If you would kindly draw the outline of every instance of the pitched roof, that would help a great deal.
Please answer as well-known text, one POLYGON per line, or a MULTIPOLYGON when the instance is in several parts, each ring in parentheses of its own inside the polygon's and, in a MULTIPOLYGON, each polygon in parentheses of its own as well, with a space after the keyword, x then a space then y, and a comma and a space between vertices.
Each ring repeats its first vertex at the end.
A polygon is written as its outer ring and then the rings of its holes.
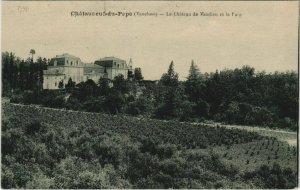
POLYGON ((108 56, 110 57, 106 57, 98 59, 97 61, 106 61, 110 60, 119 61, 125 62, 126 61, 119 58, 112 56, 108 56))
POLYGON ((53 63, 56 63, 57 66, 61 66, 65 65, 65 62, 66 58, 70 58, 74 59, 79 60, 79 65, 81 62, 80 58, 77 57, 69 54, 68 53, 64 53, 64 54, 59 55, 55 55, 57 56, 53 58, 52 57, 49 63, 49 66, 54 66, 55 64, 53 63))
POLYGON ((78 57, 74 56, 67 53, 64 53, 60 55, 56 55, 55 59, 56 58, 66 58, 66 57, 70 58, 81 59, 78 57))
POLYGON ((87 74, 92 72, 93 70, 95 73, 99 73, 104 72, 104 67, 97 65, 93 63, 85 63, 84 66, 84 73, 87 74))
POLYGON ((49 63, 49 66, 54 66, 54 64, 55 62, 57 66, 60 66, 65 64, 65 58, 61 57, 54 57, 56 58, 52 58, 49 63))

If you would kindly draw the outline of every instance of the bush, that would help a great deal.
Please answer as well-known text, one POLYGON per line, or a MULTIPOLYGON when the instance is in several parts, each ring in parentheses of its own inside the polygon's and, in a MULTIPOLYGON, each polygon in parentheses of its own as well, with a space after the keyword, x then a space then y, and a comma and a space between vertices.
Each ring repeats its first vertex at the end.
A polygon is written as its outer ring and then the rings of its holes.
POLYGON ((42 174, 38 173, 33 176, 32 180, 28 181, 26 184, 26 188, 29 189, 47 189, 54 188, 54 179, 52 178, 50 178, 42 174))
POLYGON ((28 134, 33 134, 37 133, 41 130, 42 126, 40 122, 38 121, 34 121, 30 124, 25 126, 25 132, 28 134))
POLYGON ((177 151, 177 147, 175 145, 169 144, 161 144, 163 145, 159 145, 156 149, 157 149, 156 151, 157 153, 160 158, 171 158, 177 151))
POLYGON ((60 108, 65 107, 65 95, 60 93, 59 91, 44 91, 42 97, 40 101, 41 104, 46 106, 49 107, 56 108, 60 108))
POLYGON ((152 104, 150 100, 147 98, 140 96, 140 97, 135 100, 134 100, 128 104, 125 108, 125 113, 127 113, 131 115, 135 115, 145 114, 147 112, 151 112, 152 108, 151 104, 152 104))
POLYGON ((254 181, 257 185, 262 187, 263 188, 271 189, 275 188, 282 189, 291 189, 296 187, 297 185, 297 174, 293 172, 290 168, 286 169, 282 169, 276 162, 271 169, 269 166, 265 165, 262 166, 258 169, 252 172, 246 172, 244 176, 245 179, 254 181))
POLYGON ((11 97, 10 102, 13 103, 23 103, 23 95, 21 94, 13 94, 11 97))

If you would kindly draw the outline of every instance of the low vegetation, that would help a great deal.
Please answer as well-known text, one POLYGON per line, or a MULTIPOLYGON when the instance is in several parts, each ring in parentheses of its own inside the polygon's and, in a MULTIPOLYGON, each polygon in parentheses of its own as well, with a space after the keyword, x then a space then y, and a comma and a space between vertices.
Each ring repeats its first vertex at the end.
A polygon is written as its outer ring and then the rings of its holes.
POLYGON ((143 119, 119 115, 112 115, 45 108, 35 106, 17 105, 9 103, 2 103, 2 172, 1 182, 3 188, 295 188, 297 183, 296 158, 296 149, 279 141, 275 138, 261 136, 255 132, 249 132, 237 129, 228 129, 221 127, 210 127, 172 121, 166 122, 158 120, 143 119), (256 166, 249 169, 246 165, 256 166), (265 160, 264 162, 257 161, 258 159, 265 160), (288 159, 291 164, 286 164, 288 159))

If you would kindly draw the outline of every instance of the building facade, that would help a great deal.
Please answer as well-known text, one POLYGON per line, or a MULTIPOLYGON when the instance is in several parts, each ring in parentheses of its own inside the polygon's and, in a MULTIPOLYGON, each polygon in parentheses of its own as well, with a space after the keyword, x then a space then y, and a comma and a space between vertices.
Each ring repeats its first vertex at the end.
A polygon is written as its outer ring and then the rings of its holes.
POLYGON ((128 65, 126 61, 115 57, 105 57, 95 61, 94 63, 83 63, 80 58, 74 56, 66 53, 61 55, 58 55, 50 60, 49 65, 47 69, 43 71, 44 76, 43 85, 43 89, 59 89, 59 84, 61 83, 64 85, 60 87, 64 88, 70 78, 77 84, 81 82, 84 82, 90 79, 97 83, 99 79, 104 77, 112 80, 116 75, 122 74, 126 80, 129 72, 127 71, 132 71, 132 63, 131 59, 128 65))

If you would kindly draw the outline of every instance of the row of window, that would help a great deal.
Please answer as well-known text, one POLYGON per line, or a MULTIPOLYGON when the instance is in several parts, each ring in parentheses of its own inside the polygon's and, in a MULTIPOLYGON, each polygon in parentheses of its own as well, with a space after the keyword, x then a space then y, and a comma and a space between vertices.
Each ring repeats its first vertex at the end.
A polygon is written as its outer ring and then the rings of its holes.
MULTIPOLYGON (((54 61, 54 66, 57 66, 57 60, 54 61)), ((80 65, 79 64, 78 60, 76 60, 76 66, 80 65)), ((73 66, 73 61, 70 61, 70 65, 73 66)), ((69 60, 66 61, 67 65, 69 64, 69 60)), ((75 62, 74 65, 75 67, 75 62)))
MULTIPOLYGON (((72 76, 66 76, 65 74, 64 79, 69 79, 71 77, 73 80, 77 80, 75 79, 82 81, 83 80, 83 76, 76 76, 70 77, 72 76)), ((88 75, 87 77, 86 75, 86 79, 89 79, 88 75)), ((45 78, 48 79, 48 77, 45 78)), ((57 77, 54 78, 57 79, 57 77)), ((60 77, 59 76, 59 78, 60 78, 60 77)))
POLYGON ((125 63, 118 64, 115 62, 114 61, 114 66, 118 68, 121 68, 119 67, 124 68, 125 68, 125 63))
MULTIPOLYGON (((78 60, 76 60, 76 66, 78 66, 78 60)), ((70 65, 73 66, 73 62, 71 60, 70 65)), ((68 65, 69 61, 69 60, 66 61, 68 65)), ((75 64, 74 63, 74 65, 75 65, 75 64)))
MULTIPOLYGON (((83 79, 84 81, 83 76, 74 76, 70 78, 72 79, 72 80, 76 82, 81 81, 83 81, 83 79)), ((57 87, 58 87, 59 83, 61 80, 60 76, 59 79, 58 77, 59 81, 54 82, 54 86, 57 87)), ((64 79, 68 79, 66 80, 64 80, 64 84, 68 83, 67 82, 67 80, 71 77, 69 76, 64 76, 64 79)), ((86 76, 85 75, 85 81, 89 79, 96 80, 94 79, 93 78, 93 77, 86 76)), ((46 83, 46 89, 49 89, 49 83, 46 83)), ((47 79, 49 78, 47 77, 46 77, 47 79)), ((54 78, 57 79, 57 77, 54 78)))

